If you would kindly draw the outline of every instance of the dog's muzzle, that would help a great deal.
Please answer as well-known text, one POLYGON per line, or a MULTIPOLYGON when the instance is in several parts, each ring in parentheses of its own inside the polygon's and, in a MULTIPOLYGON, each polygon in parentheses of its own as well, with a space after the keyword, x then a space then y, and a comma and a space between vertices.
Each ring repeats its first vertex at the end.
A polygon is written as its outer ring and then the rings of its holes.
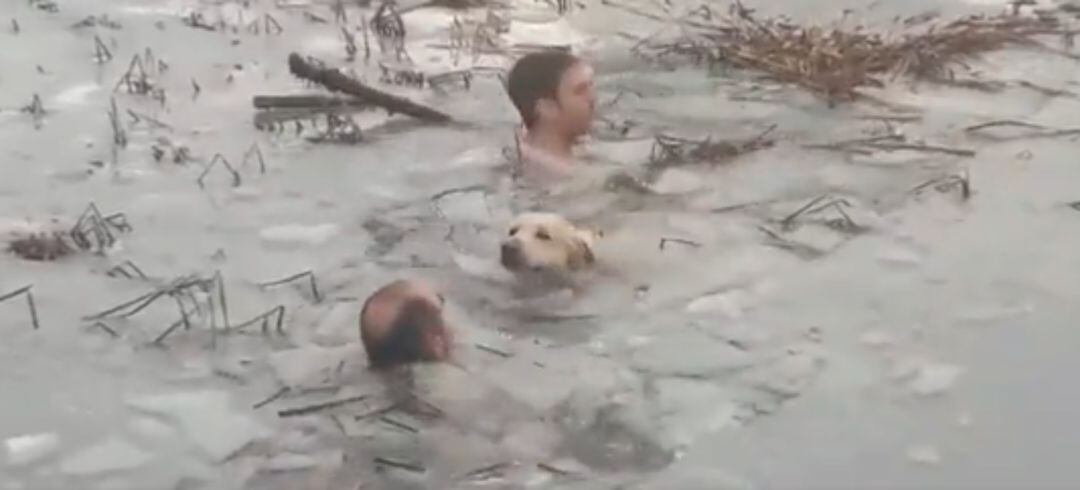
POLYGON ((505 242, 501 245, 500 260, 501 264, 506 268, 510 270, 520 269, 524 264, 524 258, 520 248, 515 242, 505 242))

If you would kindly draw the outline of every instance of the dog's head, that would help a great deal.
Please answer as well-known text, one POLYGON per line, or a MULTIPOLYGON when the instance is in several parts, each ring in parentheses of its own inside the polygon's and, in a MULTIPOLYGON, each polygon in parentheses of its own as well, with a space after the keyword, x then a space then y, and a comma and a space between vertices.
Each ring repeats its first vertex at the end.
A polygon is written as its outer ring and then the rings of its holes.
POLYGON ((513 272, 532 271, 541 271, 564 272, 583 269, 594 263, 593 246, 598 234, 592 231, 577 228, 564 217, 550 213, 527 213, 518 216, 511 221, 507 239, 502 242, 500 261, 505 268, 513 272))

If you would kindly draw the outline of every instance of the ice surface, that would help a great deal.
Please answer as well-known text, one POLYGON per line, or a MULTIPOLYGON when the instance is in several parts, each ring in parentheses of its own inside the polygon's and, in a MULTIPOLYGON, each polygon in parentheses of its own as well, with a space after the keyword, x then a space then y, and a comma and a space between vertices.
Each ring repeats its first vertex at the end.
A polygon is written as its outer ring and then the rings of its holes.
POLYGON ((65 459, 59 467, 62 472, 72 475, 91 475, 115 471, 128 470, 140 467, 153 459, 152 454, 118 437, 114 436, 100 443, 85 449, 65 459))
POLYGON ((252 442, 268 435, 268 430, 253 418, 232 408, 229 394, 221 391, 195 391, 169 394, 142 396, 129 399, 128 404, 138 410, 167 417, 178 424, 182 433, 205 453, 213 462, 221 462, 252 442))
POLYGON ((4 442, 7 453, 7 463, 11 466, 21 466, 33 464, 49 456, 59 448, 60 438, 56 433, 39 433, 8 438, 4 442))

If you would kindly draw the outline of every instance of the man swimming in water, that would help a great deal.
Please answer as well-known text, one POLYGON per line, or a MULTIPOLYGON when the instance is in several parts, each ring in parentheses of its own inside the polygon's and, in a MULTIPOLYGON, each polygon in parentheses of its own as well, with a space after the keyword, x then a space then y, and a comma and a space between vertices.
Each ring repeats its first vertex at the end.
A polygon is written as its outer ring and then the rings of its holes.
POLYGON ((444 298, 427 283, 411 280, 397 280, 379 289, 366 300, 360 314, 360 334, 369 362, 369 367, 378 370, 419 362, 439 362, 448 360, 453 339, 452 331, 443 319, 444 298))
POLYGON ((559 51, 543 51, 527 54, 515 63, 508 76, 507 89, 510 98, 522 118, 525 130, 521 140, 522 157, 528 169, 543 170, 545 174, 568 175, 573 163, 573 148, 580 138, 589 132, 595 108, 595 93, 592 67, 583 60, 572 54, 559 51))

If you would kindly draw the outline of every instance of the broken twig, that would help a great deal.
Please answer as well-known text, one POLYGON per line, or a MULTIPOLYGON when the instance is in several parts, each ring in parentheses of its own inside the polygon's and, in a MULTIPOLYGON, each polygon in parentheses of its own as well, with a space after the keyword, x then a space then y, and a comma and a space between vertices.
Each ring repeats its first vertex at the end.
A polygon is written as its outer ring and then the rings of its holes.
POLYGON ((354 403, 367 399, 369 395, 361 395, 353 397, 325 402, 307 406, 292 409, 282 410, 278 412, 278 417, 283 418, 297 416, 307 415, 329 409, 338 407, 349 404, 354 403))
POLYGON ((27 303, 30 313, 32 326, 34 330, 38 330, 40 327, 36 307, 31 289, 32 289, 33 285, 28 285, 14 291, 1 295, 0 296, 0 303, 16 297, 20 295, 26 295, 27 303))

